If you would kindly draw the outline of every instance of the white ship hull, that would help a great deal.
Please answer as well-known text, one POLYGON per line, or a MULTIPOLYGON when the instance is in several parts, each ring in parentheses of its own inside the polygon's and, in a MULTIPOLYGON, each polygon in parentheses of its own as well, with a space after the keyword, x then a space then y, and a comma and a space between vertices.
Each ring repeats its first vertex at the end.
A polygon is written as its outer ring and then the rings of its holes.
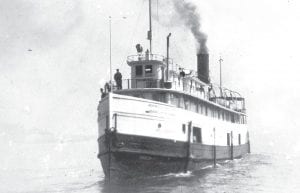
POLYGON ((249 152, 250 148, 247 129, 245 124, 233 123, 176 107, 169 104, 129 96, 114 94, 111 93, 101 101, 98 108, 99 139, 99 152, 98 156, 101 160, 102 166, 107 177, 114 178, 142 175, 157 175, 169 173, 197 170, 208 164, 212 164, 217 160, 231 159, 239 157, 249 152))

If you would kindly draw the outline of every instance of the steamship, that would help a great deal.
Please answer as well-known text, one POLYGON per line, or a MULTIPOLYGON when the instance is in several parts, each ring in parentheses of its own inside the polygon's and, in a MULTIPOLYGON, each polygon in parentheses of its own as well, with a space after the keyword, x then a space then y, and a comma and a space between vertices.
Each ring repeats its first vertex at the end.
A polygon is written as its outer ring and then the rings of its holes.
MULTIPOLYGON (((209 75, 209 54, 204 52, 197 53, 197 72, 186 74, 173 66, 174 64, 168 53, 166 57, 151 53, 151 26, 148 35, 150 42, 150 51, 142 52, 138 49, 138 55, 127 56, 127 63, 131 70, 131 78, 122 80, 122 89, 117 89, 116 83, 112 82, 107 88, 106 96, 101 97, 98 107, 98 142, 99 150, 98 157, 101 161, 106 178, 112 179, 127 178, 140 176, 159 175, 199 170, 205 166, 214 164, 220 160, 226 160, 238 158, 250 152, 249 134, 246 125, 247 120, 245 105, 245 99, 237 92, 211 83, 209 75)), ((169 46, 169 34, 167 44, 169 46)), ((151 11, 150 13, 150 24, 151 22, 151 11)))

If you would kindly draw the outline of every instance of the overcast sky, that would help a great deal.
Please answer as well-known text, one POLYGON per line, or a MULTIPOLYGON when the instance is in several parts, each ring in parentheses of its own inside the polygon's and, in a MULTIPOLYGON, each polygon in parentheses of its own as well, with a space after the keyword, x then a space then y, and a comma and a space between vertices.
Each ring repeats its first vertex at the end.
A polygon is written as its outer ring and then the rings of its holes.
MULTIPOLYGON (((140 43, 147 49, 146 33, 148 29, 147 0, 88 0, 84 1, 76 0, 0 0, 0 137, 11 134, 22 133, 25 138, 36 133, 44 133, 47 139, 73 135, 97 135, 96 110, 99 99, 99 88, 109 77, 109 42, 108 17, 112 15, 112 35, 113 69, 120 68, 124 78, 130 76, 126 60, 127 55, 135 54, 135 44, 140 43)), ((249 119, 249 127, 254 138, 261 139, 270 133, 283 136, 291 142, 299 142, 292 136, 299 136, 298 108, 300 108, 299 41, 300 2, 293 0, 250 0, 246 1, 234 0, 193 0, 201 17, 202 30, 207 34, 211 65, 210 72, 213 82, 219 82, 218 59, 221 55, 223 59, 223 84, 227 87, 239 91, 246 97, 249 119)), ((171 0, 160 2, 153 0, 153 14, 156 19, 153 23, 154 53, 165 54, 165 39, 168 33, 172 32, 170 54, 177 64, 189 69, 196 69, 196 45, 192 35, 176 15, 171 0)), ((280 140, 277 136, 269 145, 280 140)))

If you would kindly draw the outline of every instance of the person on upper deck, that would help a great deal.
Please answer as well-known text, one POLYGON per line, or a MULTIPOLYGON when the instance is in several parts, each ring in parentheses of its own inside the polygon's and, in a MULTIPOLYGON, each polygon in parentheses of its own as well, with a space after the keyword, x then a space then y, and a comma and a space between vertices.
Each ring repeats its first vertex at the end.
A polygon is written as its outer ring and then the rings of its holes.
POLYGON ((106 82, 104 87, 105 89, 105 93, 111 92, 111 81, 110 83, 106 82))
POLYGON ((179 69, 182 70, 180 72, 180 76, 183 77, 185 77, 185 73, 183 68, 179 69))
POLYGON ((119 69, 117 69, 115 74, 114 77, 115 82, 116 80, 117 88, 118 90, 122 89, 122 75, 119 71, 119 69))

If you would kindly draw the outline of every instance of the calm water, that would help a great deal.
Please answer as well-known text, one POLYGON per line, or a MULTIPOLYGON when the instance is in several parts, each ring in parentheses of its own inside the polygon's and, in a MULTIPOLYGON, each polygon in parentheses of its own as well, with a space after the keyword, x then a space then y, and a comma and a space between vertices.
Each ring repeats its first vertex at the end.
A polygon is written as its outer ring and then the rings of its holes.
POLYGON ((300 192, 300 186, 299 182, 300 177, 299 156, 280 153, 253 153, 244 157, 244 158, 231 161, 219 162, 216 168, 210 167, 204 168, 200 171, 186 174, 171 174, 163 176, 154 177, 150 177, 129 182, 116 186, 110 186, 104 183, 104 177, 100 163, 96 157, 97 153, 97 144, 93 137, 90 138, 42 143, 23 141, 19 142, 5 141, 1 143, 0 151, 5 153, 1 155, 0 162, 1 166, 0 175, 0 192, 28 193, 31 192, 62 192, 113 193, 137 193, 141 192, 152 193, 182 193, 203 192, 207 193, 220 192, 250 192, 300 192))

